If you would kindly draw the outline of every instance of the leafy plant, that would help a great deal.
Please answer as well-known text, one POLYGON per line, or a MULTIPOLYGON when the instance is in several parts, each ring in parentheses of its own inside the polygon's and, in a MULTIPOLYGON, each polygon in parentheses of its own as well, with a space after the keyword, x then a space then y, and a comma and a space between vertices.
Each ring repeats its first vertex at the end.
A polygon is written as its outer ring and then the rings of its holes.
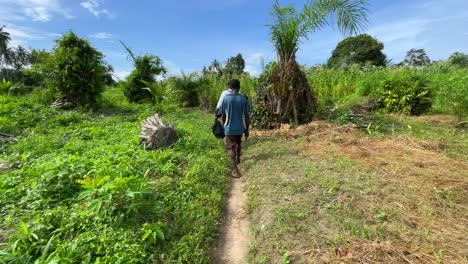
POLYGON ((4 80, 0 82, 0 93, 6 94, 7 92, 8 94, 8 92, 12 86, 12 82, 10 81, 4 80))
POLYGON ((380 107, 384 108, 386 112, 400 112, 406 114, 419 115, 429 110, 432 105, 432 96, 431 91, 428 87, 427 82, 424 78, 416 75, 403 75, 394 77, 385 81, 382 88, 378 101, 380 107))
POLYGON ((105 69, 103 59, 103 55, 93 47, 85 40, 80 38, 71 31, 60 39, 56 41, 57 45, 54 49, 53 56, 53 63, 52 67, 54 72, 48 80, 51 86, 59 92, 61 96, 69 101, 73 104, 80 105, 95 105, 97 96, 102 92, 104 85, 104 73, 105 69))
POLYGON ((159 81, 153 82, 153 83, 143 80, 140 81, 146 86, 141 89, 146 90, 151 94, 155 104, 158 108, 160 113, 164 112, 163 111, 162 106, 163 108, 163 103, 167 98, 166 96, 168 91, 167 90, 167 84, 163 82, 159 81))
POLYGON ((135 68, 130 74, 127 78, 123 86, 125 95, 130 102, 140 102, 146 99, 150 99, 152 95, 143 89, 146 86, 144 82, 155 83, 155 76, 163 74, 167 72, 166 68, 162 64, 162 60, 158 56, 150 55, 139 56, 135 56, 131 49, 122 42, 121 43, 124 47, 128 53, 133 62, 135 68))

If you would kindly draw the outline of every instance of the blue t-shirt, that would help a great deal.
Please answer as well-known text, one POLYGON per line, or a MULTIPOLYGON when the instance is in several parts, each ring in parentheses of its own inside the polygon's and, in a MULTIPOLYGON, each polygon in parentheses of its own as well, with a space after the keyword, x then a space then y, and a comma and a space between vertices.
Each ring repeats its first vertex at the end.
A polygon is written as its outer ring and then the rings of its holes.
POLYGON ((224 125, 225 131, 225 135, 230 136, 241 135, 246 131, 246 126, 244 116, 246 114, 250 114, 251 112, 250 106, 248 101, 245 95, 240 94, 236 93, 226 94, 222 102, 221 109, 222 113, 226 115, 226 121, 224 125))

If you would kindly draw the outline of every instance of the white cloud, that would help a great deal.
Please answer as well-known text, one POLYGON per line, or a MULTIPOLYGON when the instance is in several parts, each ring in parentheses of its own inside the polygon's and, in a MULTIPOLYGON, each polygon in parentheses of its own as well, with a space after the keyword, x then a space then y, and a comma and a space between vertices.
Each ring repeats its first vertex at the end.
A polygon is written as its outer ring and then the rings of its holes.
POLYGON ((119 80, 125 80, 127 76, 132 72, 128 70, 118 69, 120 70, 114 70, 114 72, 113 76, 117 78, 119 80))
POLYGON ((69 9, 62 7, 60 0, 0 0, 0 20, 7 21, 22 21, 28 18, 34 21, 46 22, 51 20, 55 15, 60 15, 68 19, 73 18, 69 9))
POLYGON ((100 3, 96 0, 88 0, 80 3, 81 6, 86 9, 92 14, 97 17, 98 17, 101 15, 107 15, 108 17, 112 17, 111 16, 110 12, 106 9, 100 8, 100 3))
POLYGON ((104 32, 100 32, 96 33, 89 35, 90 38, 101 39, 112 39, 113 37, 114 36, 110 33, 104 32))
POLYGON ((170 60, 164 59, 162 59, 164 67, 166 67, 167 70, 170 75, 178 75, 182 73, 184 71, 184 72, 188 72, 190 71, 185 71, 175 63, 176 62, 170 60))
POLYGON ((263 52, 255 52, 253 53, 247 54, 245 57, 245 71, 249 73, 254 76, 259 76, 262 72, 262 60, 264 60, 264 56, 265 57, 263 52))
POLYGON ((15 47, 21 45, 27 45, 29 41, 34 40, 45 40, 62 36, 59 34, 47 32, 39 31, 29 27, 25 27, 16 25, 10 23, 6 23, 5 31, 10 33, 11 40, 8 46, 15 47))

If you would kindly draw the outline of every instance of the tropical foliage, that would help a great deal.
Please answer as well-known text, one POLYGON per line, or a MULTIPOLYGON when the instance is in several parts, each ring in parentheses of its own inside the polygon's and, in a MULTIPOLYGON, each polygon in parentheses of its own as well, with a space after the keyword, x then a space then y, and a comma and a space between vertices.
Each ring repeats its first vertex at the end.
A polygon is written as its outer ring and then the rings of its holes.
POLYGON ((155 76, 162 75, 167 72, 166 68, 163 66, 162 61, 158 56, 151 55, 137 56, 133 53, 131 49, 122 42, 121 43, 128 53, 128 54, 134 65, 134 69, 126 79, 123 87, 125 96, 132 102, 140 102, 148 99, 152 99, 152 94, 147 89, 143 89, 147 86, 144 82, 151 83, 155 82, 155 76))
POLYGON ((155 152, 145 150, 140 146, 138 137, 140 121, 155 112, 152 105, 128 103, 120 89, 114 88, 105 91, 102 97, 102 111, 92 112, 77 110, 62 111, 38 104, 36 95, 15 97, 0 95, 0 131, 19 136, 18 141, 7 145, 1 144, 2 162, 0 169, 0 263, 208 263, 215 235, 219 227, 223 205, 223 197, 228 182, 225 156, 221 143, 206 131, 212 121, 212 115, 195 110, 187 111, 175 109, 165 116, 165 121, 176 125, 180 139, 173 148, 155 152), (3 162, 9 164, 6 170, 3 162))
POLYGON ((274 5, 271 14, 273 18, 273 22, 269 25, 272 42, 277 53, 278 59, 278 66, 273 70, 271 75, 264 85, 269 88, 270 96, 265 105, 270 111, 279 114, 279 121, 291 121, 295 123, 304 123, 311 120, 317 107, 314 93, 308 84, 306 76, 299 65, 296 60, 296 56, 301 40, 308 37, 311 32, 315 32, 325 26, 330 24, 331 15, 336 15, 336 21, 340 30, 343 34, 352 34, 357 32, 366 25, 367 17, 366 3, 364 1, 344 0, 320 0, 304 6, 303 10, 299 12, 292 6, 281 7, 277 1, 274 5))
POLYGON ((52 62, 50 78, 47 81, 50 87, 59 93, 59 96, 74 105, 94 105, 97 98, 104 88, 104 80, 105 64, 103 60, 103 55, 93 47, 85 40, 80 38, 71 31, 60 39, 56 41, 56 46, 53 51, 51 64, 52 62))
POLYGON ((468 67, 468 54, 466 54, 459 52, 455 52, 449 57, 448 62, 450 65, 464 68, 468 67))
POLYGON ((396 75, 391 78, 383 82, 378 101, 380 107, 384 108, 386 112, 399 112, 410 115, 419 115, 429 110, 432 105, 432 96, 426 80, 416 75, 396 75))

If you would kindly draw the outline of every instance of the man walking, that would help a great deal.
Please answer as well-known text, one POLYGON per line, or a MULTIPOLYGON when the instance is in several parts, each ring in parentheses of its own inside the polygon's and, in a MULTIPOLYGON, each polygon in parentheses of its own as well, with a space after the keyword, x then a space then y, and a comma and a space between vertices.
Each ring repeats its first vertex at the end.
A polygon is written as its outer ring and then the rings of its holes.
POLYGON ((225 95, 222 101, 220 109, 221 115, 225 116, 225 122, 224 126, 225 130, 225 142, 228 149, 231 161, 231 173, 233 177, 241 177, 237 166, 240 162, 241 146, 241 142, 242 134, 245 134, 245 139, 247 140, 249 136, 250 117, 251 111, 249 103, 245 95, 239 94, 240 86, 240 80, 234 79, 228 82, 228 86, 231 92, 225 95))

